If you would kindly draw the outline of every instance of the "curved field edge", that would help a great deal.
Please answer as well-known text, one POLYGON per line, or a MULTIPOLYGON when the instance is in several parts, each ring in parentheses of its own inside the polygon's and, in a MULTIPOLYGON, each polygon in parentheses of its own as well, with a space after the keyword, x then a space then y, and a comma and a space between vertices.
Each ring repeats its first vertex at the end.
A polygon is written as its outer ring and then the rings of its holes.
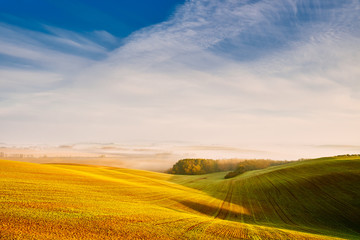
MULTIPOLYGON (((265 227, 259 222, 246 220, 254 213, 241 205, 237 204, 238 199, 243 198, 242 194, 236 194, 242 186, 237 184, 240 178, 235 178, 235 183, 219 179, 217 174, 212 175, 205 179, 200 180, 187 176, 175 177, 171 175, 135 170, 95 166, 61 165, 45 165, 7 161, 0 161, 0 200, 1 204, 0 217, 0 239, 165 239, 334 239, 328 236, 320 236, 325 232, 307 233, 312 229, 295 229, 275 222, 271 225, 268 221, 265 227), (208 181, 209 188, 200 187, 204 180, 208 181), (242 216, 240 222, 237 216, 242 216), (196 182, 197 186, 190 186, 196 182), (228 193, 232 188, 232 194, 228 193)), ((347 238, 352 238, 352 235, 338 235, 347 238)))

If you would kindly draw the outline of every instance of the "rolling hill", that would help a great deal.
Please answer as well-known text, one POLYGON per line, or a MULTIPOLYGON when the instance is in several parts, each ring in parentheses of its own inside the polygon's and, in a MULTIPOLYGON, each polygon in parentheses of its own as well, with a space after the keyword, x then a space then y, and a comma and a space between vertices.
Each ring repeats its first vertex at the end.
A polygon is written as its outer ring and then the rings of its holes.
POLYGON ((301 161, 254 171, 250 171, 231 179, 223 179, 227 172, 191 176, 164 174, 145 171, 98 166, 67 164, 38 164, 0 160, 0 239, 340 239, 360 239, 360 156, 344 156, 301 161))

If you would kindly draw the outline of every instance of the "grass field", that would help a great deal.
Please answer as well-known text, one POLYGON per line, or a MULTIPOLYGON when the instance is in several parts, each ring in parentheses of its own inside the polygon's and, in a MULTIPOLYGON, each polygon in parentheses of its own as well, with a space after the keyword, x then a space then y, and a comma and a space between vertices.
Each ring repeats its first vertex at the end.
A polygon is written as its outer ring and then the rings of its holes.
POLYGON ((225 180, 226 172, 193 176, 171 175, 145 171, 107 167, 64 164, 38 164, 0 160, 0 239, 339 239, 360 239, 360 157, 349 156, 307 160, 245 173, 237 177, 225 180))

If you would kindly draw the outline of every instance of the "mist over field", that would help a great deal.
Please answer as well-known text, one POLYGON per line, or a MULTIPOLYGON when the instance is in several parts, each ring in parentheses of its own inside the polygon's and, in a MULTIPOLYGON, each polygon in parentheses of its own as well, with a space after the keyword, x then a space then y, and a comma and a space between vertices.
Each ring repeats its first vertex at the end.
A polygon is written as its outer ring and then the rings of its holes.
POLYGON ((4 159, 8 159, 38 163, 64 163, 89 164, 137 169, 160 171, 164 171, 168 169, 179 160, 187 158, 224 159, 261 159, 284 160, 294 160, 346 154, 355 154, 360 152, 360 146, 332 145, 313 146, 283 145, 268 145, 258 149, 253 146, 242 147, 219 145, 190 145, 177 143, 132 145, 109 143, 102 144, 98 143, 79 143, 75 144, 67 144, 55 146, 47 145, 22 145, 0 144, 0 157, 4 159))

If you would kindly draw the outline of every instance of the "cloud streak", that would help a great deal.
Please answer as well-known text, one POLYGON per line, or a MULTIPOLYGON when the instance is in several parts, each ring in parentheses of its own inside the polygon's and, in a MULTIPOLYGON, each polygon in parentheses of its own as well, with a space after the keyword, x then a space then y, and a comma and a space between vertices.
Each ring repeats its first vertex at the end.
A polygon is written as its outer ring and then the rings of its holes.
POLYGON ((142 142, 187 141, 192 143, 211 144, 251 145, 272 143, 317 144, 360 144, 358 138, 360 115, 360 91, 358 63, 360 59, 359 1, 355 0, 343 2, 334 1, 283 0, 274 2, 269 0, 241 1, 225 0, 221 1, 191 0, 180 7, 168 21, 142 29, 121 41, 121 46, 114 50, 107 48, 103 42, 120 43, 110 33, 99 31, 84 35, 46 26, 47 33, 34 32, 7 25, 1 25, 0 49, 2 54, 32 62, 30 67, 3 66, 0 70, 2 77, 0 84, 1 88, 0 116, 4 142, 54 142, 58 143, 80 141, 142 142), (29 132, 25 136, 19 132, 29 132))

